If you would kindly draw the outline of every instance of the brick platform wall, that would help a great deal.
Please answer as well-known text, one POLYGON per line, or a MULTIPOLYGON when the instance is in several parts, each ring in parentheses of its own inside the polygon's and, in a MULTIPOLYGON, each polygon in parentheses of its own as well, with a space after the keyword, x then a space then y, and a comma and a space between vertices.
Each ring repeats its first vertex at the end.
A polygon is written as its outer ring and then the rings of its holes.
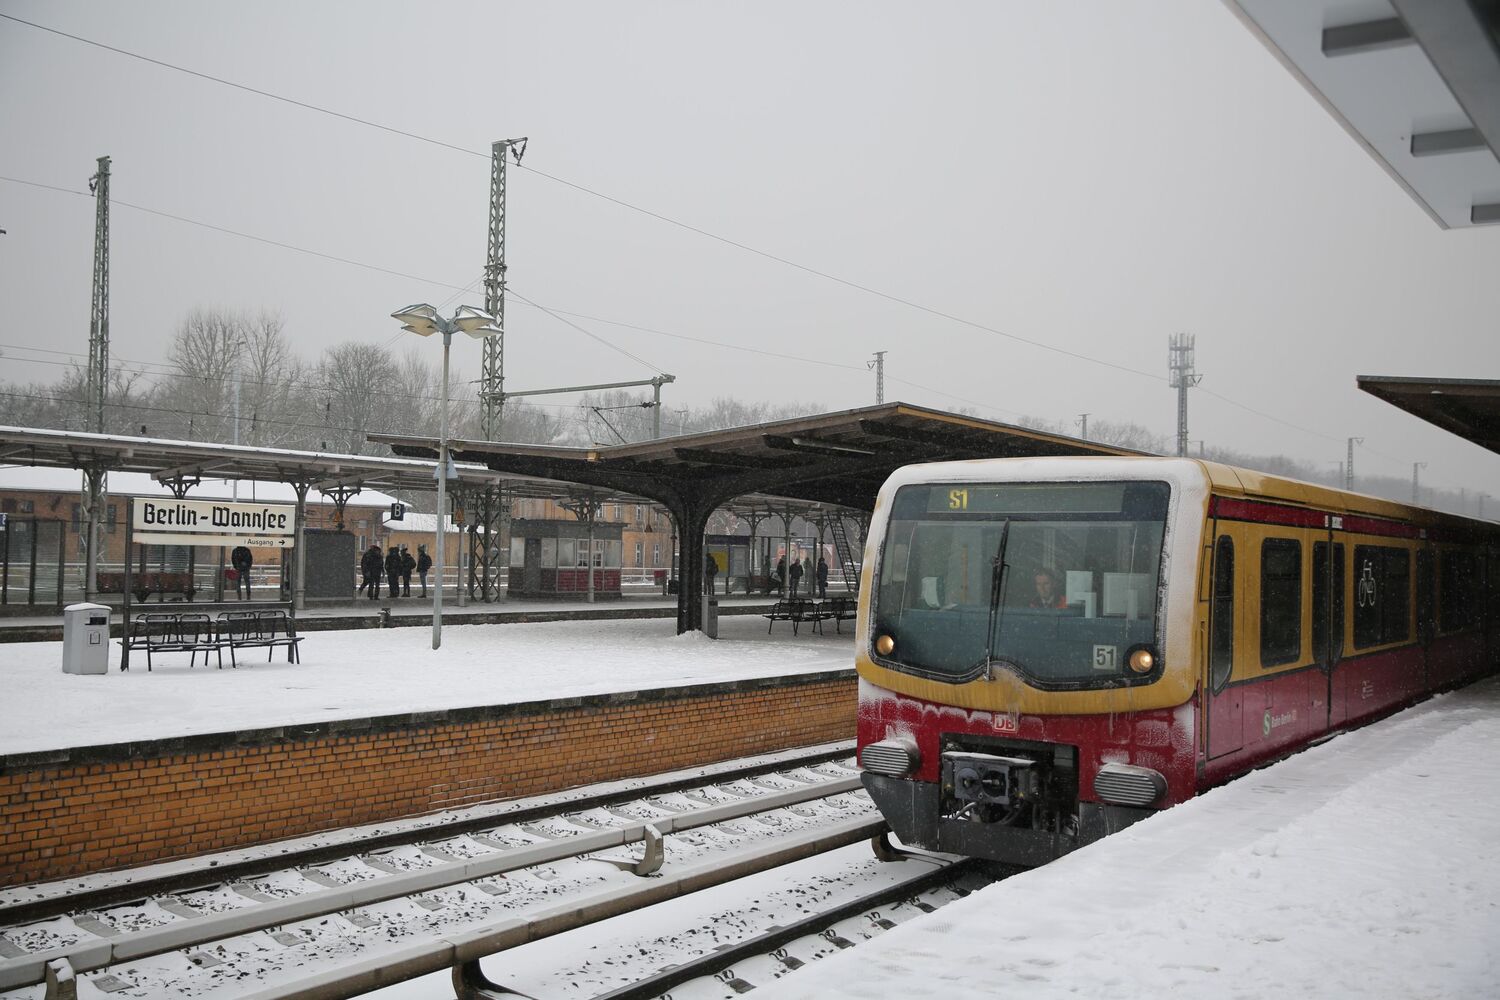
POLYGON ((338 722, 0 757, 0 885, 15 885, 121 868, 499 799, 676 769, 768 751, 853 738, 855 730, 856 684, 852 670, 808 675, 338 722))

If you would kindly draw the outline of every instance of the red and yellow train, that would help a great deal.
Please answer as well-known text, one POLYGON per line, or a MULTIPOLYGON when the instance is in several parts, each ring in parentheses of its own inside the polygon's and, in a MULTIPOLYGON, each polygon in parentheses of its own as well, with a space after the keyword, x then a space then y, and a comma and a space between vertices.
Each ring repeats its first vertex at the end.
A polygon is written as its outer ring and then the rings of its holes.
POLYGON ((1500 529, 1496 525, 1201 461, 1145 458, 1044 458, 921 465, 899 470, 883 487, 869 533, 856 645, 860 690, 858 740, 865 785, 898 837, 908 845, 1026 865, 1041 864, 1263 763, 1429 695, 1495 671, 1500 639, 1500 529))

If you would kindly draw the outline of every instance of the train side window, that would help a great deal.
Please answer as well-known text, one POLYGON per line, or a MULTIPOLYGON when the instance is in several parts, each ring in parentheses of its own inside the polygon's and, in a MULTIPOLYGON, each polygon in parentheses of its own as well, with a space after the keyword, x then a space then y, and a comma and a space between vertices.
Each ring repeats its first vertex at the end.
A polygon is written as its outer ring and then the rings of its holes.
POLYGON ((1297 540, 1272 538, 1263 541, 1261 550, 1260 639, 1262 667, 1269 667, 1296 661, 1301 656, 1301 543, 1297 540))
POLYGON ((1410 552, 1403 548, 1385 548, 1384 552, 1387 589, 1387 599, 1383 604, 1384 632, 1384 642, 1398 642, 1407 640, 1411 637, 1410 617, 1411 595, 1410 552))
POLYGON ((1411 591, 1410 570, 1410 554, 1407 549, 1384 546, 1356 545, 1354 563, 1355 583, 1354 636, 1357 649, 1407 640, 1410 634, 1409 616, 1411 591))
POLYGON ((1313 546, 1312 567, 1312 638, 1314 659, 1319 662, 1336 660, 1342 653, 1344 636, 1344 545, 1332 544, 1333 562, 1329 565, 1330 543, 1317 541, 1313 546))
POLYGON ((1335 543, 1333 547, 1332 584, 1333 620, 1333 655, 1335 659, 1341 657, 1344 651, 1346 614, 1345 605, 1345 546, 1341 543, 1335 543))
POLYGON ((1440 553, 1439 624, 1443 632, 1458 631, 1478 624, 1479 613, 1479 580, 1474 553, 1450 550, 1440 553))
POLYGON ((1213 566, 1212 623, 1210 659, 1210 678, 1214 691, 1221 690, 1228 681, 1232 672, 1234 635, 1234 544, 1229 536, 1225 535, 1218 538, 1213 566))
POLYGON ((1434 567, 1435 553, 1429 549, 1423 548, 1417 551, 1415 588, 1417 635, 1424 644, 1431 641, 1437 626, 1437 597, 1434 578, 1434 567))

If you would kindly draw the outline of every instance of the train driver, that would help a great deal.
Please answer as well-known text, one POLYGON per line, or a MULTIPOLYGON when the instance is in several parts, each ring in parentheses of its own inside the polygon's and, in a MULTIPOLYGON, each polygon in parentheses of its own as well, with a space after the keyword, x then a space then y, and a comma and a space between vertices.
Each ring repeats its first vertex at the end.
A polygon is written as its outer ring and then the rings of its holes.
POLYGON ((1061 588, 1059 575, 1049 568, 1043 567, 1036 570, 1034 574, 1034 593, 1027 607, 1034 609, 1065 609, 1067 605, 1066 598, 1061 588))

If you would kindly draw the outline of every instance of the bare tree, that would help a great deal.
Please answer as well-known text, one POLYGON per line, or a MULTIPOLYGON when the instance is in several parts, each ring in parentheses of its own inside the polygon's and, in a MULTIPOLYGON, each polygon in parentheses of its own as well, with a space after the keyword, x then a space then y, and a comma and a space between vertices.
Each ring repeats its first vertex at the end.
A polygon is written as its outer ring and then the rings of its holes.
POLYGON ((324 351, 317 368, 317 381, 324 398, 324 425, 329 449, 351 454, 371 453, 377 449, 366 440, 367 433, 393 428, 389 408, 393 392, 398 386, 396 365, 389 351, 380 346, 354 341, 347 341, 324 351))
POLYGON ((241 443, 262 446, 296 447, 305 445, 310 436, 307 422, 308 374, 303 363, 294 353, 284 333, 284 324, 278 313, 262 312, 254 316, 236 316, 234 322, 241 332, 239 366, 235 377, 240 381, 241 443))

